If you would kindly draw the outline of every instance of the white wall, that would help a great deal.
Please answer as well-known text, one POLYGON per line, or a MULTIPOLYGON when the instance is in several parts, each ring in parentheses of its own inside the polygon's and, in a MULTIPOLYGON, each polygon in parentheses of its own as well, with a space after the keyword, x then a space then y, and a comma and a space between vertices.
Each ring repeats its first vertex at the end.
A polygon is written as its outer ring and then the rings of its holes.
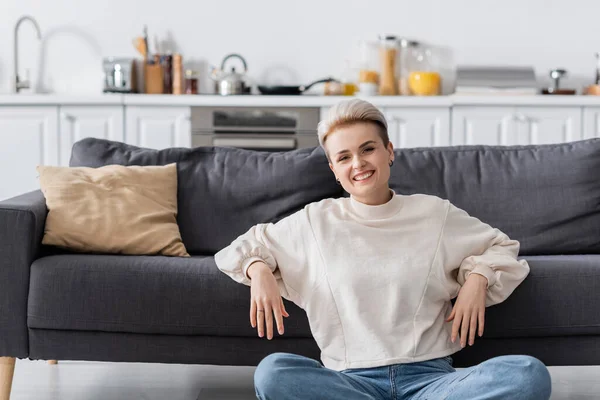
POLYGON ((205 68, 209 64, 219 64, 225 54, 238 51, 246 57, 251 77, 258 82, 298 84, 341 72, 344 59, 352 57, 353 45, 360 39, 376 38, 379 32, 388 32, 425 41, 453 51, 453 63, 533 65, 540 78, 546 81, 549 68, 562 67, 570 71, 571 77, 563 86, 580 87, 594 79, 594 51, 600 51, 600 39, 596 35, 600 12, 600 2, 593 0, 575 0, 568 2, 553 0, 357 0, 314 0, 292 1, 270 0, 185 1, 81 0, 2 0, 0 4, 0 94, 12 91, 13 67, 13 31, 15 22, 23 13, 35 16, 45 38, 39 46, 32 27, 27 22, 20 29, 20 67, 31 67, 33 78, 40 77, 41 86, 55 93, 100 93, 102 86, 102 56, 137 56, 131 40, 142 33, 143 24, 148 24, 151 47, 157 34, 161 41, 173 41, 173 50, 181 52, 185 61, 205 68))

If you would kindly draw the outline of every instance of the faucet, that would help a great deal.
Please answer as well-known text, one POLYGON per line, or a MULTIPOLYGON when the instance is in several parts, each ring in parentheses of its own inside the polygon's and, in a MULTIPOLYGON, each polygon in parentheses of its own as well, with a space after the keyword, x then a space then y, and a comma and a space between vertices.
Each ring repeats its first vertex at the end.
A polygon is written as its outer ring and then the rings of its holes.
POLYGON ((29 16, 22 16, 17 22, 15 26, 14 33, 14 61, 15 83, 15 93, 19 93, 19 89, 25 89, 30 87, 30 83, 28 79, 21 81, 18 74, 18 31, 21 23, 27 20, 31 21, 35 28, 37 32, 37 36, 41 41, 41 32, 39 26, 33 17, 29 16))

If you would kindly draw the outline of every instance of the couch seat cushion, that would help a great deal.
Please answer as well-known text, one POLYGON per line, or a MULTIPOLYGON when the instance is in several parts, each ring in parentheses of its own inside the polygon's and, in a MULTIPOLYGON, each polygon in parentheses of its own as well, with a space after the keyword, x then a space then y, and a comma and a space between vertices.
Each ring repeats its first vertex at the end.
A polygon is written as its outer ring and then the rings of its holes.
MULTIPOLYGON (((42 258, 32 264, 27 326, 34 328, 167 334, 257 337, 257 331, 250 326, 249 317, 250 287, 236 283, 217 269, 213 257, 172 258, 161 256, 81 255, 55 255, 42 258)), ((492 338, 581 335, 600 335, 600 317, 598 295, 600 288, 600 255, 576 256, 534 256, 526 257, 531 267, 531 273, 506 301, 486 310, 485 337, 492 338)), ((312 337, 305 312, 289 301, 283 300, 291 317, 284 318, 285 330, 284 337, 312 337)))
MULTIPOLYGON (((235 282, 218 270, 213 257, 196 256, 189 258, 176 258, 159 256, 94 255, 66 254, 43 257, 32 263, 28 309, 28 327, 33 328, 164 334, 258 337, 256 329, 251 327, 249 318, 250 288, 235 282)), ((312 337, 305 312, 289 301, 284 300, 290 318, 284 318, 285 333, 282 337, 312 337)))
POLYGON ((521 257, 527 260, 531 268, 531 272, 523 282, 503 303, 487 308, 484 336, 497 338, 514 337, 587 335, 600 335, 600 255, 564 255, 562 256, 533 256, 521 257))

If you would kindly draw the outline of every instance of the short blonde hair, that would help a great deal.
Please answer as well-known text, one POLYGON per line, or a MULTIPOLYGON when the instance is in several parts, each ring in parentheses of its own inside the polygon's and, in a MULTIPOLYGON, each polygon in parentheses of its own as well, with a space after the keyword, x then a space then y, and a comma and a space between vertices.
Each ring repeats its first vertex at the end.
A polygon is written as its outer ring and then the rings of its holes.
POLYGON ((376 124, 379 128, 379 133, 385 146, 389 144, 388 127, 385 117, 382 112, 372 104, 366 101, 359 99, 351 99, 342 101, 333 106, 328 112, 326 118, 318 123, 318 138, 321 146, 325 150, 325 143, 329 134, 341 127, 363 122, 376 124))

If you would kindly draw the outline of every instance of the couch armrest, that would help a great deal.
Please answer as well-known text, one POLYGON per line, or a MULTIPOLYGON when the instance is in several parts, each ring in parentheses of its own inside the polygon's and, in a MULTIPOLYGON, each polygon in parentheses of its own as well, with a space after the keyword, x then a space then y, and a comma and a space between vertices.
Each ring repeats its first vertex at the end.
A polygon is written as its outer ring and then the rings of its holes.
POLYGON ((12 198, 0 202, 0 356, 6 356, 24 358, 28 356, 27 306, 31 264, 37 257, 41 247, 47 212, 45 197, 41 191, 37 190, 12 198))

